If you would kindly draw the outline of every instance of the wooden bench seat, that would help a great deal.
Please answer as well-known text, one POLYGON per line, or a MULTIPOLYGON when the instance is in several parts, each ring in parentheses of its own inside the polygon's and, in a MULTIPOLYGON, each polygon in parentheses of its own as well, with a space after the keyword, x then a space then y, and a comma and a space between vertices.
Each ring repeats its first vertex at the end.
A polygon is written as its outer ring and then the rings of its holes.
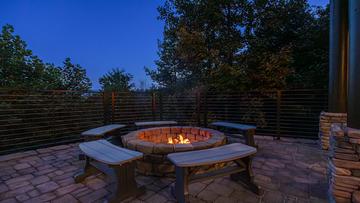
POLYGON ((89 157, 97 161, 111 165, 120 165, 142 158, 143 154, 139 152, 116 146, 105 140, 100 140, 96 141, 86 142, 80 144, 79 147, 84 154, 89 157))
POLYGON ((221 121, 217 121, 219 122, 214 122, 210 124, 210 125, 215 127, 217 130, 224 131, 226 135, 232 137, 236 138, 240 138, 240 136, 242 136, 245 138, 245 143, 248 145, 252 146, 257 147, 255 143, 254 137, 256 128, 256 126, 242 124, 229 122, 221 121), (230 133, 230 131, 235 131, 236 133, 230 133), (239 134, 235 134, 240 131, 240 135, 239 134))
POLYGON ((175 165, 181 167, 192 167, 215 164, 222 162, 227 162, 239 159, 256 153, 256 148, 252 147, 239 143, 234 143, 232 144, 226 145, 219 147, 209 149, 194 151, 185 152, 177 153, 173 153, 168 155, 169 160, 175 165))
POLYGON ((144 188, 138 188, 135 179, 135 160, 141 159, 144 155, 140 152, 134 151, 116 146, 105 140, 101 139, 101 140, 86 142, 80 144, 79 147, 81 151, 85 154, 85 164, 84 171, 74 176, 75 182, 78 183, 82 181, 87 177, 96 173, 102 172, 110 176, 112 180, 116 180, 116 187, 114 196, 109 202, 118 202, 132 196, 140 195, 144 192, 144 188))
POLYGON ((231 175, 231 179, 240 183, 257 194, 260 194, 260 189, 253 181, 253 175, 251 165, 251 156, 256 153, 257 149, 253 147, 239 143, 231 144, 209 149, 186 152, 174 153, 167 155, 168 159, 175 165, 176 177, 175 187, 172 188, 173 193, 180 203, 187 202, 189 193, 188 188, 188 184, 212 178, 223 177, 221 176, 231 175), (215 164, 230 163, 236 163, 234 164, 227 164, 226 167, 204 173, 198 174, 199 168, 206 166, 210 166, 215 164))
POLYGON ((118 124, 112 124, 104 126, 103 126, 96 128, 91 129, 81 133, 82 136, 84 136, 85 140, 88 141, 92 140, 99 139, 103 138, 105 135, 106 134, 122 128, 126 127, 126 125, 118 124))

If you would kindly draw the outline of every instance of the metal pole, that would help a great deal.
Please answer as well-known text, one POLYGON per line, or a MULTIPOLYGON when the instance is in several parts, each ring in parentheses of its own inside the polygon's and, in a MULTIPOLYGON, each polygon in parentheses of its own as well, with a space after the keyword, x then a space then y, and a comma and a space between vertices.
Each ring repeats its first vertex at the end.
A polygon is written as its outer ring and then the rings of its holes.
POLYGON ((201 103, 200 98, 201 100, 201 94, 199 90, 196 93, 196 109, 197 125, 200 126, 201 126, 201 115, 200 117, 201 111, 201 103))
POLYGON ((109 123, 109 103, 108 98, 107 94, 108 96, 107 92, 104 91, 103 94, 103 100, 104 116, 104 125, 110 124, 109 123))
POLYGON ((114 123, 115 109, 115 92, 112 91, 111 96, 111 122, 114 123))
POLYGON ((277 138, 275 139, 280 140, 280 123, 281 107, 281 96, 282 98, 281 90, 278 90, 276 91, 277 95, 277 99, 276 104, 277 102, 276 113, 276 128, 277 130, 276 129, 277 138))
POLYGON ((208 114, 207 99, 207 92, 208 94, 207 90, 205 90, 203 96, 203 100, 204 104, 203 102, 204 112, 203 116, 204 122, 204 127, 207 127, 208 125, 208 114))
POLYGON ((331 0, 330 7, 330 32, 329 67, 329 97, 328 95, 329 112, 346 113, 347 97, 347 80, 348 58, 348 0, 331 0))
POLYGON ((360 103, 360 0, 350 0, 349 3, 349 63, 349 69, 348 92, 348 126, 354 128, 360 129, 360 107, 359 109, 360 103))
POLYGON ((156 93, 155 92, 151 94, 153 95, 151 96, 152 100, 152 114, 153 120, 156 120, 156 93))
POLYGON ((160 120, 163 120, 163 95, 160 91, 159 93, 159 116, 160 120))

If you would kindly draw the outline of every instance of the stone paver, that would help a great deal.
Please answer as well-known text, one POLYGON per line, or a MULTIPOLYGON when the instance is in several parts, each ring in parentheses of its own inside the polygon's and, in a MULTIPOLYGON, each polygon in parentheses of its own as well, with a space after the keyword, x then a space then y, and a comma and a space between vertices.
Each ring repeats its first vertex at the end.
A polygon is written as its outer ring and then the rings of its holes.
POLYGON ((52 201, 52 203, 76 203, 79 201, 72 196, 68 194, 66 195, 65 195, 59 198, 52 201))
POLYGON ((16 164, 14 167, 15 170, 19 170, 24 169, 31 167, 32 166, 27 163, 18 163, 20 164, 16 164))
POLYGON ((56 182, 52 181, 48 181, 50 182, 46 182, 35 187, 42 193, 45 193, 53 191, 58 188, 59 188, 59 186, 56 182))
MULTIPOLYGON (((265 191, 263 196, 259 197, 232 181, 227 177, 190 184, 190 202, 218 202, 222 203, 233 202, 317 202, 327 202, 326 196, 327 186, 326 173, 327 161, 325 152, 320 150, 315 141, 296 139, 283 138, 278 142, 269 137, 256 136, 256 140, 259 146, 258 152, 255 157, 252 165, 255 175, 255 180, 265 191)), ((79 150, 77 144, 71 144, 0 156, 0 203, 7 202, 62 202, 66 203, 79 202, 100 202, 109 197, 113 187, 107 181, 104 175, 91 176, 82 183, 76 184, 73 179, 73 175, 81 170, 83 162, 78 160, 79 150)), ((160 178, 138 175, 137 182, 146 187, 146 193, 139 197, 126 200, 125 202, 177 202, 170 193, 170 186, 175 180, 171 178, 160 178)))

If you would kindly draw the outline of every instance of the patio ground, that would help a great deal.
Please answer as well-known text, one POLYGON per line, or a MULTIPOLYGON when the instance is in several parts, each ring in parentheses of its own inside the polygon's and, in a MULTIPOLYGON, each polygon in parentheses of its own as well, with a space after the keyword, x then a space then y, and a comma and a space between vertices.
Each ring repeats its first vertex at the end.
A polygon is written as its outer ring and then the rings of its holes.
MULTIPOLYGON (((190 185, 191 202, 219 202, 223 203, 232 202, 312 202, 316 203, 327 202, 326 197, 327 186, 326 173, 326 153, 320 150, 316 142, 309 140, 283 138, 279 141, 268 137, 256 136, 255 140, 259 146, 259 150, 253 162, 253 169, 255 173, 255 180, 265 191, 264 196, 258 197, 238 184, 225 177, 190 185)), ((66 203, 79 202, 103 202, 109 194, 112 187, 108 184, 104 175, 91 176, 82 183, 75 184, 72 176, 81 169, 83 162, 78 160, 79 149, 76 144, 71 144, 0 156, 0 202, 62 202, 66 203)), ((126 200, 130 202, 175 202, 174 198, 171 196, 169 186, 175 180, 168 178, 162 178, 138 176, 136 181, 141 185, 146 185, 146 193, 138 198, 126 200)))

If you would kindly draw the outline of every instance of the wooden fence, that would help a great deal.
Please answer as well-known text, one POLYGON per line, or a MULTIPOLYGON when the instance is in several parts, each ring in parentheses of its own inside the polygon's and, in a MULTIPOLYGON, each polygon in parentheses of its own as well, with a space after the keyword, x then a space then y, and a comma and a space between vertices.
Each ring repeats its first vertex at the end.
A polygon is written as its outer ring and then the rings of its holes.
POLYGON ((0 90, 0 154, 3 154, 60 144, 81 141, 80 133, 87 129, 110 123, 123 123, 130 126, 123 133, 133 129, 132 126, 135 121, 164 120, 176 120, 182 125, 207 126, 211 121, 224 120, 257 125, 257 134, 280 137, 317 138, 319 113, 327 108, 327 90, 297 90, 250 92, 240 92, 228 94, 211 92, 192 92, 184 94, 166 94, 158 92, 153 93, 133 92, 111 92, 107 93, 99 92, 47 91, 0 90))

